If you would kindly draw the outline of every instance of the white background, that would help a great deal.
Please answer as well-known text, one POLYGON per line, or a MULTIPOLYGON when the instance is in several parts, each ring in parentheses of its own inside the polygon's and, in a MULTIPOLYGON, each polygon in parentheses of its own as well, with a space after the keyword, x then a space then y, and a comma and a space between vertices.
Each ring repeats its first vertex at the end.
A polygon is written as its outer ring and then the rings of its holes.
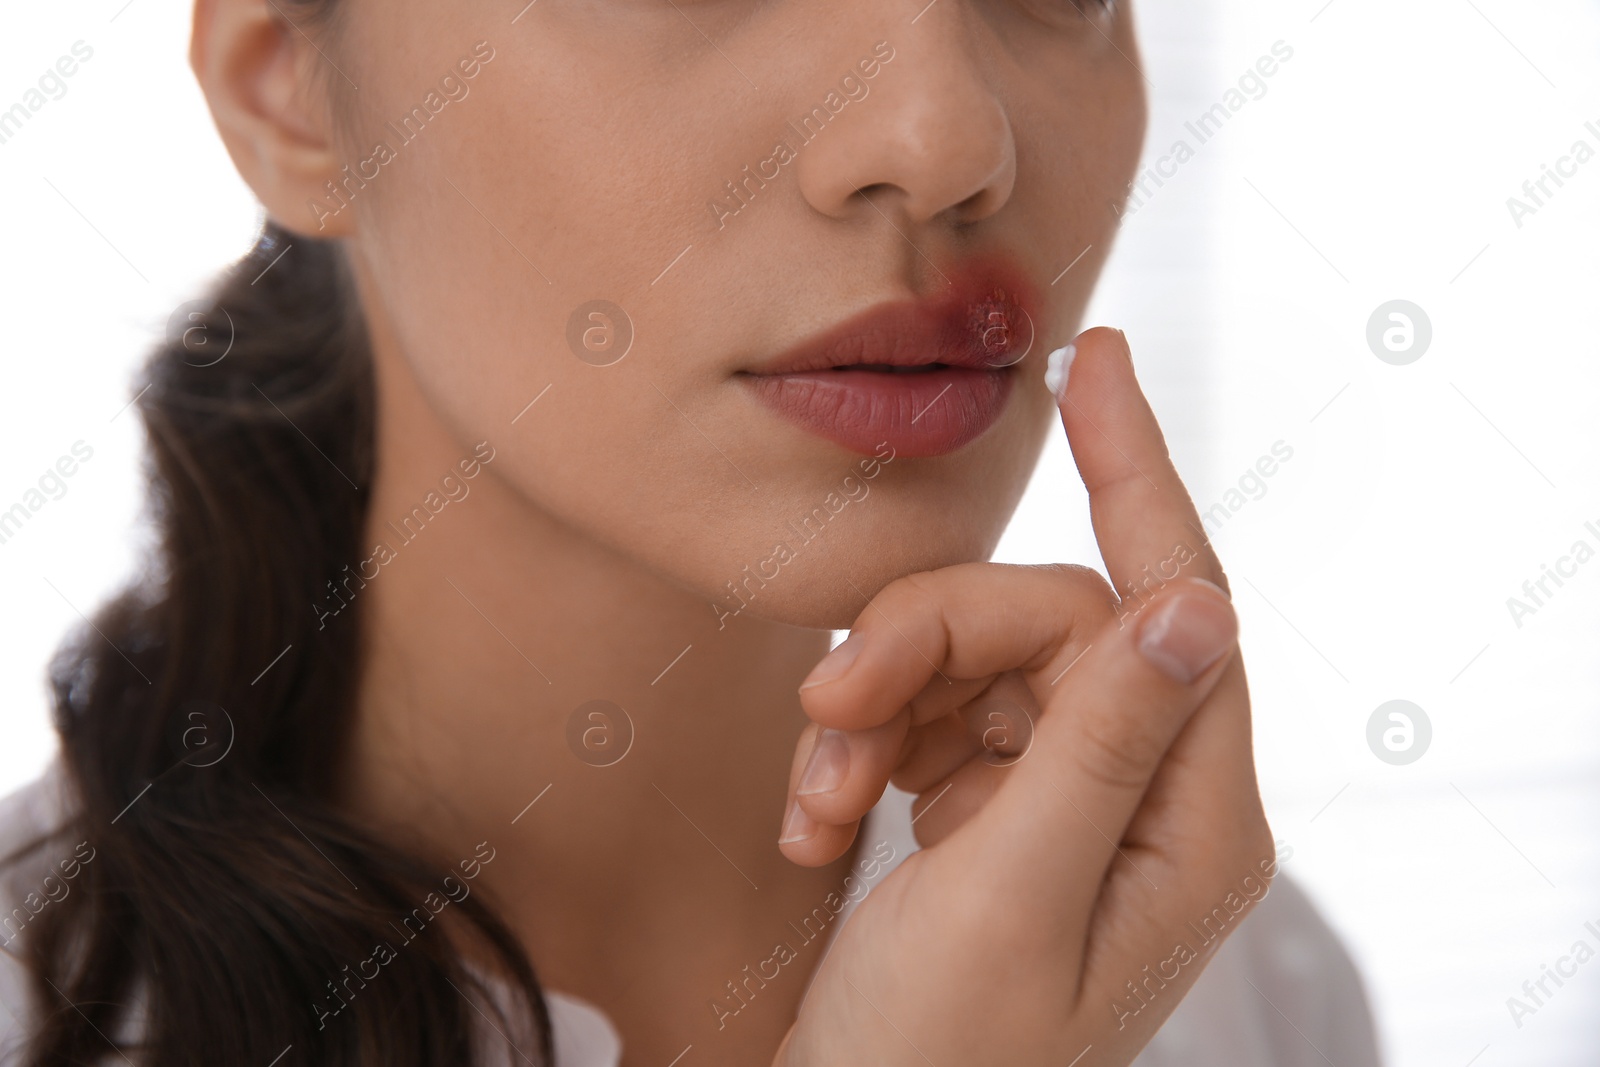
MULTIPOLYGON (((1090 319, 1126 328, 1176 459, 1202 510, 1217 502, 1280 439, 1294 454, 1214 536, 1234 583, 1257 714, 1257 758, 1274 831, 1295 850, 1285 869, 1307 886, 1351 947, 1366 977, 1392 1065, 1593 1065, 1600 1042, 1600 959, 1590 963, 1518 1027, 1505 1002, 1581 939, 1600 949, 1600 874, 1599 559, 1517 626, 1505 602, 1600 523, 1600 491, 1590 470, 1597 443, 1600 159, 1587 165, 1519 228, 1505 202, 1581 139, 1600 146, 1600 14, 1593 2, 1488 0, 1144 0, 1138 11, 1154 110, 1146 164, 1167 153, 1184 130, 1281 39, 1294 57, 1127 222, 1090 319), (1365 724, 1377 705, 1401 697, 1422 706, 1434 727, 1431 746, 1414 764, 1392 767, 1368 750, 1365 724), (1432 320, 1432 347, 1407 367, 1380 362, 1365 342, 1368 316, 1394 298, 1418 303, 1432 320)), ((80 439, 95 455, 0 553, 0 792, 31 778, 54 751, 41 678, 58 638, 132 571, 138 552, 140 433, 127 405, 129 375, 172 311, 250 242, 257 211, 218 143, 186 65, 188 5, 172 0, 100 1, 9 6, 0 17, 0 108, 10 107, 78 39, 95 54, 0 152, 5 254, 0 257, 0 510, 10 506, 80 439)), ((1054 440, 997 558, 1018 562, 1095 558, 1083 498, 1063 442, 1054 440)))

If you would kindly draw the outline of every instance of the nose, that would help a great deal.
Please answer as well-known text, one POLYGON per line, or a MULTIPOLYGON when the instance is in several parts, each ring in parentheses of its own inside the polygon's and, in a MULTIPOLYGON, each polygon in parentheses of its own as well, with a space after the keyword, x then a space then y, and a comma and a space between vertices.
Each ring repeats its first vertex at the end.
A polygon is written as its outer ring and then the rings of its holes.
MULTIPOLYGON (((882 21, 847 19, 838 36, 852 41, 836 50, 841 67, 857 64, 868 50, 860 42, 877 42, 871 57, 878 60, 876 77, 857 77, 867 94, 851 102, 842 121, 829 123, 799 155, 796 178, 803 197, 818 213, 843 220, 887 214, 891 221, 920 225, 940 220, 954 225, 969 224, 995 214, 1010 197, 1016 179, 1016 144, 1010 119, 976 46, 983 24, 962 0, 938 0, 911 24, 898 19, 886 30, 882 21)), ((879 5, 863 4, 856 9, 870 15, 879 5)), ((852 67, 858 76, 872 67, 852 67)))

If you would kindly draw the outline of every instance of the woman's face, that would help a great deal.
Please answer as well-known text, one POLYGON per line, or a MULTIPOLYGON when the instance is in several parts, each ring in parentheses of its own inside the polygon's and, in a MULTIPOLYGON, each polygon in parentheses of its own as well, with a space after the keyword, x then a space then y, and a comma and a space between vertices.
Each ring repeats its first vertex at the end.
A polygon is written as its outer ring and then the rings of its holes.
POLYGON ((497 451, 488 472, 532 506, 708 600, 708 612, 746 613, 807 626, 847 626, 868 593, 899 574, 988 557, 1020 496, 1055 413, 1041 381, 1046 353, 1071 338, 1105 257, 1143 138, 1145 107, 1129 11, 1064 0, 543 0, 531 3, 344 0, 324 82, 337 94, 341 187, 286 223, 305 233, 346 232, 384 375, 410 374, 428 410, 467 446, 486 438, 497 451), (925 365, 912 373, 835 366, 893 362, 925 365))

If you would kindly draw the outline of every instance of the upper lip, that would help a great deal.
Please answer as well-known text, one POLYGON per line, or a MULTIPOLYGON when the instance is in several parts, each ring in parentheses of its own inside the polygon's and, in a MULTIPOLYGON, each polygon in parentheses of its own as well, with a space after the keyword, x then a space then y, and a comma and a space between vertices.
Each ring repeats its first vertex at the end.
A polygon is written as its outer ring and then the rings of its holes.
POLYGON ((1017 363, 1032 345, 1035 322, 1033 292, 1020 271, 1005 262, 992 261, 947 272, 951 285, 924 297, 880 303, 849 317, 748 370, 750 374, 765 375, 794 374, 867 364, 909 367, 934 364, 994 371, 1017 363))

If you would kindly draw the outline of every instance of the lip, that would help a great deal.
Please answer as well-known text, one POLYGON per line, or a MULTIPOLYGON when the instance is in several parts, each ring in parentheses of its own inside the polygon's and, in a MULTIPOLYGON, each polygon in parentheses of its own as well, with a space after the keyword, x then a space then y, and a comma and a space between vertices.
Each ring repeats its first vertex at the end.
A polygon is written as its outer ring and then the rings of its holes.
POLYGON ((1034 345, 1036 298, 1024 274, 1006 259, 969 260, 943 272, 951 283, 933 295, 875 304, 738 375, 763 405, 801 428, 862 455, 876 455, 886 442, 896 455, 912 457, 945 455, 964 447, 994 425, 1003 414, 1017 376, 1017 366, 1034 345))

